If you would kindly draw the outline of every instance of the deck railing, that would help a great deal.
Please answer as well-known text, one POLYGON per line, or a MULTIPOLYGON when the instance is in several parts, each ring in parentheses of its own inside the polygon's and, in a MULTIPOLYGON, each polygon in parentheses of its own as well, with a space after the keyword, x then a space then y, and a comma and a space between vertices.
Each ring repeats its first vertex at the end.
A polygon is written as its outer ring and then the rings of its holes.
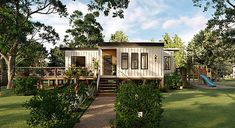
MULTIPOLYGON (((64 74, 67 69, 71 68, 75 69, 73 68, 82 68, 80 67, 16 67, 16 75, 25 76, 43 77, 64 77, 64 74)), ((93 74, 95 73, 91 71, 88 71, 91 73, 85 73, 87 74, 82 76, 84 77, 97 77, 93 74)))
POLYGON ((28 76, 41 77, 63 77, 66 67, 17 67, 16 70, 16 75, 28 76))

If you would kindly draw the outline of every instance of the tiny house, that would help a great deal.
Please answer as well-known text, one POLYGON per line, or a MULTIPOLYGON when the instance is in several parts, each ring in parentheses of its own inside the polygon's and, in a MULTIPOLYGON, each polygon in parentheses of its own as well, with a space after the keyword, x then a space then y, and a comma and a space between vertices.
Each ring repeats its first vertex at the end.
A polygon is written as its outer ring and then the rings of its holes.
POLYGON ((163 80, 164 74, 167 73, 173 72, 175 69, 173 58, 173 54, 175 49, 168 48, 164 48, 164 43, 142 42, 130 42, 126 43, 102 43, 98 45, 98 48, 62 48, 65 52, 65 67, 69 67, 73 65, 77 67, 84 67, 90 70, 94 71, 95 64, 93 63, 97 62, 99 66, 99 73, 100 77, 114 77, 120 79, 154 79, 163 80))

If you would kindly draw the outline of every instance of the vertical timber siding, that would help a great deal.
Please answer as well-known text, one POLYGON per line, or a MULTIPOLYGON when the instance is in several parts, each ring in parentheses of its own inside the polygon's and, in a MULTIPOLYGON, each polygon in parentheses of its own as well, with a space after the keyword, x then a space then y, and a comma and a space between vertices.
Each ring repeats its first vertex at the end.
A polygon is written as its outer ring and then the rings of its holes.
POLYGON ((117 77, 123 77, 121 78, 130 77, 136 77, 136 78, 140 77, 144 78, 163 77, 163 76, 164 73, 162 69, 163 69, 163 59, 162 61, 163 48, 161 47, 119 47, 121 48, 117 48, 117 77), (128 69, 121 69, 121 53, 128 53, 128 69), (131 53, 138 53, 138 69, 131 69, 131 53), (141 69, 141 53, 148 53, 148 69, 141 69), (155 63, 155 54, 157 56, 157 60, 155 63))
POLYGON ((65 52, 65 66, 66 68, 71 66, 71 56, 85 56, 85 64, 88 69, 92 70, 93 66, 93 59, 99 60, 97 59, 99 59, 98 56, 98 50, 68 50, 66 51, 65 52))

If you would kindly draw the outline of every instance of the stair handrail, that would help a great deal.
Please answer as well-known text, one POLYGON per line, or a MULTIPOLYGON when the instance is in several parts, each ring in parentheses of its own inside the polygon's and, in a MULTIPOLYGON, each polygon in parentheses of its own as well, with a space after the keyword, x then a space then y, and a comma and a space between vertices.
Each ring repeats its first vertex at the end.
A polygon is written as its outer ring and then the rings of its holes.
POLYGON ((100 67, 98 70, 97 83, 97 91, 98 91, 100 80, 101 75, 100 71, 100 67))

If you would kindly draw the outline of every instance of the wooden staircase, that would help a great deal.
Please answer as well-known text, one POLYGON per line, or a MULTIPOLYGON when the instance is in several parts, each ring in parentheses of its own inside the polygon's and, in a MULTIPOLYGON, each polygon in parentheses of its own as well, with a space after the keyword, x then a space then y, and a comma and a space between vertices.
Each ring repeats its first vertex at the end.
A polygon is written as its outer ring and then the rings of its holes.
POLYGON ((98 95, 101 96, 115 96, 116 94, 115 89, 116 91, 117 83, 117 79, 115 78, 100 78, 100 81, 98 91, 98 95))

